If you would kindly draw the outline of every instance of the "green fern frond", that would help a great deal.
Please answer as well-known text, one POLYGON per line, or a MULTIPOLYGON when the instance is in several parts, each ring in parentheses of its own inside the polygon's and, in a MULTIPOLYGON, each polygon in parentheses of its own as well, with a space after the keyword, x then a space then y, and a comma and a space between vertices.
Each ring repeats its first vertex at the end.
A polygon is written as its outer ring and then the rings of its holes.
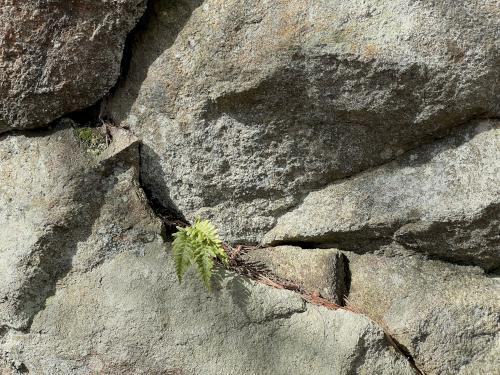
POLYGON ((193 257, 194 257, 192 248, 186 231, 182 228, 176 227, 179 231, 172 236, 174 236, 173 247, 173 252, 175 260, 175 264, 176 272, 179 282, 182 282, 182 278, 189 267, 192 263, 193 257))
POLYGON ((212 256, 201 251, 195 259, 195 263, 199 274, 203 282, 209 291, 211 290, 211 286, 212 270, 214 264, 212 256))
POLYGON ((207 220, 202 220, 197 218, 192 226, 185 228, 177 227, 178 232, 174 234, 173 251, 177 276, 180 282, 182 282, 183 276, 191 265, 195 265, 197 269, 198 273, 206 287, 210 290, 211 288, 212 270, 214 266, 214 260, 217 259, 227 266, 229 259, 227 254, 222 246, 222 242, 213 224, 207 220))

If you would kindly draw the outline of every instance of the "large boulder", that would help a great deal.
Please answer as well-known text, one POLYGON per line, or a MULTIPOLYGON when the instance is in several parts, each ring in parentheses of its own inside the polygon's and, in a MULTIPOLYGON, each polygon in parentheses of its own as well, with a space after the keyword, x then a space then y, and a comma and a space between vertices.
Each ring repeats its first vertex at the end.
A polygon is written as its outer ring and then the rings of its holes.
POLYGON ((11 134, 0 139, 0 323, 0 373, 44 375, 131 374, 204 374, 208 375, 299 374, 416 374, 410 363, 387 339, 383 330, 364 316, 345 311, 334 311, 305 303, 298 294, 257 284, 234 274, 221 274, 214 293, 207 292, 198 278, 191 274, 179 286, 168 244, 164 243, 161 223, 152 212, 138 183, 139 156, 137 139, 120 129, 111 129, 112 144, 96 129, 73 129, 65 124, 63 128, 32 134, 11 134))
POLYGON ((390 346, 383 331, 366 317, 344 311, 333 311, 307 304, 296 294, 249 282, 237 276, 228 275, 213 294, 208 293, 197 279, 191 276, 181 286, 176 279, 172 258, 161 241, 147 243, 142 254, 127 250, 115 255, 87 272, 72 272, 62 280, 55 294, 47 300, 45 309, 35 317, 29 333, 9 332, 4 339, 3 349, 9 362, 19 367, 24 366, 32 374, 104 374, 111 375, 134 374, 252 375, 307 374, 323 375, 340 374, 388 374, 392 375, 417 374, 403 355, 390 346))
MULTIPOLYGON (((138 185, 138 142, 122 131, 114 131, 114 143, 97 156, 93 146, 80 138, 78 130, 67 128, 42 133, 35 137, 27 135, 7 136, 0 140, 0 250, 0 326, 20 330, 28 329, 35 314, 44 308, 45 300, 54 293, 58 280, 76 266, 88 270, 121 248, 136 249, 137 237, 151 225, 153 214, 144 203, 145 199, 138 185), (81 251, 89 259, 75 258, 86 242, 86 252, 81 251), (97 223, 101 223, 100 231, 88 239, 97 223), (80 259, 80 263, 75 266, 75 259, 80 259), (104 250, 102 243, 110 245, 104 250)), ((93 144, 97 145, 98 133, 96 133, 93 144)))
MULTIPOLYGON (((323 292, 325 281, 346 288, 347 308, 369 317, 382 326, 401 349, 413 358, 418 369, 428 375, 468 374, 495 374, 500 365, 500 278, 496 275, 487 275, 479 267, 460 266, 440 261, 425 260, 421 255, 414 255, 395 245, 390 245, 384 252, 393 253, 391 257, 372 254, 361 255, 350 252, 342 252, 337 249, 300 249, 296 247, 284 246, 250 251, 244 255, 249 261, 259 261, 275 274, 284 275, 291 281, 300 284, 307 282, 307 289, 323 292), (328 272, 325 266, 332 261, 334 256, 343 256, 347 275, 328 272), (303 256, 302 269, 294 269, 295 259, 301 252, 303 256)), ((323 297, 332 298, 327 293, 323 297)))
POLYGON ((372 0, 364 1, 325 0, 310 2, 299 0, 282 1, 214 0, 180 0, 172 2, 153 1, 143 27, 132 40, 130 68, 108 105, 108 112, 116 121, 125 123, 144 141, 142 179, 154 198, 191 219, 198 215, 211 218, 229 241, 258 242, 284 212, 298 204, 307 193, 341 178, 387 161, 416 145, 440 135, 446 130, 479 117, 494 117, 499 115, 499 69, 498 37, 499 23, 495 0, 476 1, 470 0, 429 2, 372 0))
POLYGON ((438 261, 425 261, 415 257, 387 257, 370 254, 360 255, 348 254, 351 274, 351 290, 348 298, 351 304, 386 328, 389 333, 411 354, 418 368, 428 375, 441 374, 467 375, 484 374, 497 374, 500 367, 500 277, 491 275, 485 275, 480 269, 453 265, 438 261))
POLYGON ((46 125, 63 114, 90 106, 103 97, 116 82, 120 72, 120 66, 125 39, 145 9, 145 0, 64 0, 32 1, 0 0, 0 133, 12 129, 32 128, 46 125))
POLYGON ((310 193, 300 206, 280 217, 276 226, 263 238, 266 243, 286 243, 290 242, 331 243, 341 248, 359 252, 376 251, 382 246, 392 242, 398 243, 409 249, 435 257, 456 262, 479 265, 488 270, 500 267, 500 158, 500 121, 483 121, 472 125, 445 139, 416 149, 388 164, 335 183, 323 189, 310 193))

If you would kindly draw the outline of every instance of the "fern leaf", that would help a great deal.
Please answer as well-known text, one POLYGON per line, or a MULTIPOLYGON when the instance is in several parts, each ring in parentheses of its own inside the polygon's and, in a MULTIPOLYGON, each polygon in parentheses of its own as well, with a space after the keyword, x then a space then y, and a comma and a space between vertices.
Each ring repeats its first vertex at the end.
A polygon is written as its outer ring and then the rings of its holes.
POLYGON ((209 291, 211 291, 211 287, 212 271, 214 263, 211 257, 204 253, 200 253, 196 258, 195 261, 199 274, 203 282, 209 291))
POLYGON ((179 282, 182 282, 183 277, 189 267, 192 263, 193 259, 193 252, 191 247, 189 241, 187 234, 185 230, 182 229, 174 235, 173 248, 175 263, 176 272, 179 282))
POLYGON ((213 224, 208 220, 204 220, 196 219, 194 226, 197 233, 199 233, 202 241, 206 241, 210 243, 216 244, 220 244, 221 241, 215 228, 213 224))
POLYGON ((222 246, 222 242, 213 224, 208 220, 202 220, 197 218, 192 226, 185 228, 178 227, 178 232, 174 234, 173 249, 176 271, 179 281, 182 282, 182 279, 188 268, 192 265, 196 265, 198 273, 206 287, 211 291, 211 286, 212 270, 214 266, 214 260, 219 259, 226 267, 229 263, 229 259, 227 254, 222 246))
POLYGON ((217 246, 215 253, 217 258, 226 266, 230 265, 229 264, 229 258, 226 252, 222 247, 223 246, 219 246, 218 248, 217 246))

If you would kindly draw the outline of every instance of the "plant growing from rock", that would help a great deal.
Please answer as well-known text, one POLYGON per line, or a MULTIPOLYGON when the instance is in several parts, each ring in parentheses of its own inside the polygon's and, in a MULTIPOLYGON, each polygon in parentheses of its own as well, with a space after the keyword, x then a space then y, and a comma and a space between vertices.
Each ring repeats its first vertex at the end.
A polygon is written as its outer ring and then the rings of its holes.
POLYGON ((105 150, 108 145, 107 138, 103 133, 101 129, 97 128, 84 127, 82 128, 76 128, 75 133, 77 137, 87 148, 87 152, 94 156, 98 155, 105 150))
POLYGON ((206 287, 211 290, 212 271, 216 260, 220 261, 227 267, 229 263, 229 259, 227 254, 222 246, 222 242, 213 224, 208 220, 202 220, 197 217, 193 225, 185 228, 177 227, 178 231, 174 234, 173 251, 177 276, 180 283, 190 266, 196 266, 198 273, 206 287))

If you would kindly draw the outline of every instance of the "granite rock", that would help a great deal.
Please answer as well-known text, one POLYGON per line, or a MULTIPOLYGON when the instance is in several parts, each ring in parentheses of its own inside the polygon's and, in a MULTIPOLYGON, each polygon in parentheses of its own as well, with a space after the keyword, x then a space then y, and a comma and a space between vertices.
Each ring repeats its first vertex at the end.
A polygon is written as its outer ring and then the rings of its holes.
POLYGON ((493 275, 488 275, 476 267, 467 267, 448 264, 444 262, 424 260, 414 256, 406 257, 387 257, 370 254, 358 255, 352 253, 348 254, 351 276, 350 304, 376 321, 411 354, 418 368, 428 375, 443 374, 471 375, 476 374, 496 374, 500 366, 500 277, 493 275))
POLYGON ((139 156, 137 139, 122 129, 111 129, 111 144, 98 148, 93 140, 100 130, 92 129, 93 137, 65 121, 62 127, 33 134, 11 134, 0 138, 0 262, 0 372, 4 375, 28 373, 36 375, 200 374, 208 375, 299 374, 415 374, 410 362, 390 344, 381 328, 364 316, 345 311, 333 311, 307 304, 297 293, 271 288, 230 273, 219 272, 214 293, 210 294, 195 275, 189 274, 182 285, 178 283, 169 244, 165 242, 162 224, 152 211, 139 185, 138 172, 139 156))
POLYGON ((264 238, 265 243, 275 244, 299 241, 313 243, 330 243, 340 248, 358 252, 377 251, 380 247, 395 242, 410 250, 433 257, 470 265, 478 265, 489 271, 500 266, 500 123, 496 121, 481 121, 464 128, 454 135, 416 149, 387 164, 332 184, 323 189, 310 193, 298 207, 279 218, 277 224, 264 238))
POLYGON ((145 244, 144 255, 129 250, 116 254, 86 273, 72 272, 62 280, 55 294, 47 300, 45 309, 35 316, 29 333, 10 331, 4 339, 3 349, 11 363, 23 364, 33 375, 50 373, 54 375, 103 373, 108 375, 139 374, 227 375, 334 374, 416 374, 407 359, 389 344, 382 329, 364 316, 345 311, 332 311, 305 303, 297 294, 253 283, 233 274, 226 274, 212 294, 208 293, 200 281, 190 273, 181 286, 176 279, 171 255, 163 242, 159 240, 145 244))
POLYGON ((113 131, 115 143, 110 148, 99 155, 78 137, 78 130, 67 126, 62 129, 44 131, 38 135, 11 135, 2 137, 0 144, 0 244, 0 326, 20 330, 28 329, 34 316, 43 309, 47 298, 54 293, 58 280, 75 268, 90 269, 107 257, 124 248, 134 251, 140 251, 141 244, 137 242, 149 226, 154 224, 152 211, 144 204, 146 200, 138 184, 138 141, 119 129, 113 131), (97 233, 94 227, 103 222, 97 233), (80 250, 87 245, 87 251, 80 250), (91 239, 84 242, 92 234, 91 239))
POLYGON ((54 0, 34 1, 0 0, 0 133, 14 129, 23 129, 45 126, 62 115, 88 107, 103 97, 115 84, 120 72, 120 66, 126 37, 144 11, 145 7, 145 0, 54 0))
POLYGON ((368 0, 323 0, 307 3, 301 0, 280 1, 218 0, 178 0, 172 2, 152 1, 143 22, 131 39, 131 55, 129 67, 105 111, 114 121, 126 124, 143 140, 141 173, 145 186, 159 202, 191 220, 197 215, 212 219, 228 242, 258 243, 279 217, 298 204, 309 192, 326 186, 334 181, 388 161, 408 150, 474 118, 497 117, 500 113, 498 98, 500 66, 498 47, 499 20, 495 1, 450 0, 435 2, 368 0))
POLYGON ((348 274, 348 266, 344 256, 341 252, 335 249, 304 249, 297 246, 280 246, 271 248, 258 248, 243 253, 240 258, 247 264, 252 265, 263 272, 280 280, 291 282, 299 287, 302 291, 325 298, 337 304, 342 305, 349 289, 348 274))

